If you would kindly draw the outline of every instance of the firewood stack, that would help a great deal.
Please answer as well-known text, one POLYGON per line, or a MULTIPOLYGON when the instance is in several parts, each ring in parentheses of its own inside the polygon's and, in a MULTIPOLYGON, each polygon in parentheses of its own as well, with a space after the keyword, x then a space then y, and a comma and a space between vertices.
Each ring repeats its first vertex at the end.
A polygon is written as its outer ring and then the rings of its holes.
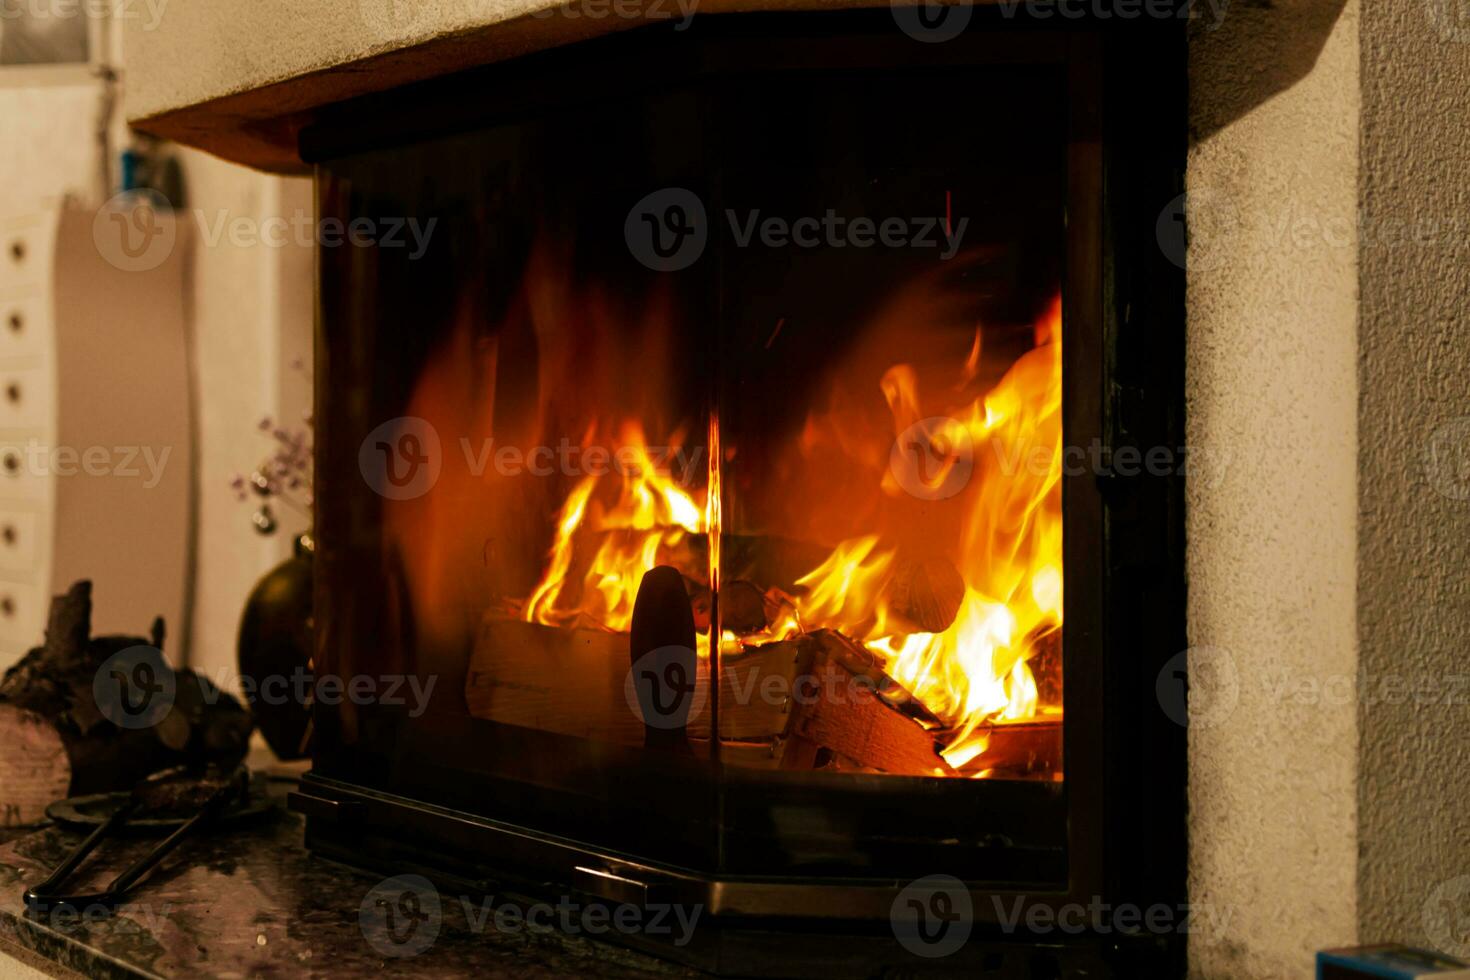
MULTIPOLYGON (((834 631, 821 630, 751 648, 722 662, 719 715, 723 754, 735 765, 776 769, 844 768, 929 775, 950 770, 935 748, 935 719, 878 668, 870 652, 834 631)), ((648 734, 637 698, 629 694, 629 685, 649 683, 647 673, 636 669, 629 680, 629 635, 603 631, 556 628, 486 615, 467 675, 466 700, 473 717, 632 747, 644 746, 648 734)), ((686 736, 696 755, 708 755, 710 715, 708 663, 698 660, 686 736)), ((672 704, 678 692, 660 690, 654 700, 672 704)))
POLYGON ((165 629, 161 618, 155 619, 150 636, 91 636, 91 582, 80 581, 52 602, 44 645, 32 650, 0 681, 0 826, 22 826, 43 821, 47 804, 64 797, 127 790, 152 772, 177 766, 238 765, 246 754, 251 725, 248 713, 233 697, 219 690, 204 677, 188 670, 172 671, 172 694, 165 713, 149 726, 121 726, 108 718, 95 692, 99 673, 112 656, 141 646, 162 650, 165 629))
MULTIPOLYGON (((885 772, 922 776, 957 773, 938 752, 946 734, 940 721, 885 671, 872 651, 838 631, 818 629, 777 641, 748 643, 741 653, 722 656, 718 712, 722 757, 730 764, 753 768, 885 772)), ((562 629, 522 621, 497 610, 485 615, 466 678, 466 703, 472 717, 630 747, 658 742, 666 749, 673 735, 698 757, 709 754, 709 666, 701 657, 677 731, 660 730, 660 720, 645 722, 645 704, 676 704, 680 692, 661 688, 651 695, 634 685, 662 683, 668 664, 640 665, 639 654, 670 641, 640 642, 636 630, 632 638, 633 672, 629 671, 630 635, 586 628, 562 629)), ((985 770, 1014 776, 1047 777, 1060 765, 1060 724, 1056 720, 995 726, 986 734, 987 750, 958 771, 962 776, 985 770)), ((902 616, 935 631, 947 628, 953 621, 964 587, 947 563, 927 562, 903 567, 895 605, 902 616)), ((720 589, 721 626, 750 639, 776 618, 758 587, 737 579, 720 589)), ((708 594, 685 578, 701 634, 708 632, 708 594)))

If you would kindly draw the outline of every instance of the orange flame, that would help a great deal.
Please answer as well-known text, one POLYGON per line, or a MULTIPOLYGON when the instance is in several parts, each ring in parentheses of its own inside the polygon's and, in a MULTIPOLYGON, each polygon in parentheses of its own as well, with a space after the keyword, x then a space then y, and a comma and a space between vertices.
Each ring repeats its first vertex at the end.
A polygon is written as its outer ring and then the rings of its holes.
POLYGON ((722 489, 721 474, 721 445, 717 410, 711 410, 708 434, 708 476, 706 513, 709 547, 708 576, 712 592, 718 593, 720 585, 721 543, 722 529, 721 504, 722 489))
MULTIPOLYGON (((930 382, 937 365, 894 354, 884 343, 896 337, 932 357, 943 345, 912 344, 912 331, 927 323, 954 324, 955 297, 933 278, 909 283, 865 331, 849 357, 865 369, 839 372, 845 385, 826 414, 809 416, 787 446, 798 468, 783 470, 769 492, 790 494, 788 524, 770 531, 829 549, 795 584, 797 592, 765 634, 742 639, 723 633, 722 648, 786 638, 805 629, 834 628, 865 644, 943 725, 944 757, 953 766, 981 770, 990 727, 1058 712, 1033 670, 1039 643, 1062 625, 1061 416, 1061 300, 1033 324, 1030 347, 999 377, 986 373, 990 334, 981 334, 939 363, 947 384, 930 382), (940 551, 963 582, 948 600, 954 621, 940 633, 919 632, 893 598, 896 575, 913 561, 915 545, 922 559, 940 551), (893 438, 922 422, 941 457, 926 482, 964 482, 957 494, 936 502, 910 497, 888 463, 893 438)), ((432 494, 383 504, 385 574, 402 584, 413 615, 396 614, 445 649, 473 634, 488 597, 525 596, 516 612, 529 623, 627 631, 641 577, 658 564, 673 563, 718 590, 721 576, 722 489, 722 439, 737 449, 736 429, 708 419, 706 488, 684 487, 655 464, 643 426, 668 443, 665 393, 656 385, 627 385, 618 378, 673 376, 679 370, 674 303, 660 292, 629 308, 604 288, 568 284, 566 255, 539 246, 497 329, 484 329, 481 311, 468 300, 445 344, 428 359, 404 414, 427 419, 444 437, 445 472, 432 494), (499 445, 529 447, 590 418, 583 448, 613 436, 634 463, 614 472, 561 482, 516 480, 490 465, 468 466, 492 435, 499 445), (538 351, 534 377, 514 385, 505 358, 528 347, 538 351), (556 513, 549 549, 541 522, 527 515, 556 513), (691 542, 701 536, 708 543, 708 567, 691 542)))
POLYGON ((632 421, 622 427, 621 444, 632 460, 621 476, 588 476, 578 483, 561 509, 545 575, 527 600, 522 615, 526 621, 555 626, 583 625, 615 631, 630 629, 634 601, 643 575, 668 558, 669 552, 689 536, 705 533, 706 515, 694 499, 654 465, 640 426, 632 421), (605 479, 617 492, 610 502, 597 492, 605 479), (579 571, 579 556, 592 554, 579 571))
MULTIPOLYGON (((991 725, 1035 718, 1042 707, 1030 664, 1039 640, 1062 624, 1061 421, 1061 307, 1059 297, 1034 326, 1035 347, 1017 360, 987 395, 950 410, 934 437, 954 450, 939 475, 944 480, 959 465, 973 468, 955 503, 963 510, 954 564, 965 586, 953 624, 940 633, 913 632, 890 607, 888 592, 900 563, 898 546, 884 547, 877 533, 840 542, 824 562, 800 579, 796 613, 747 643, 786 638, 803 629, 833 628, 859 640, 882 659, 887 670, 947 726, 944 758, 960 768, 983 754, 991 725)), ((709 485, 704 506, 649 465, 622 479, 615 501, 605 502, 595 476, 580 482, 563 506, 545 575, 525 605, 524 619, 551 625, 585 624, 612 630, 627 630, 640 578, 692 535, 709 534, 711 587, 719 588, 720 438, 718 419, 712 415, 709 428, 709 485), (591 560, 579 563, 578 555, 591 551, 591 560)), ((916 370, 902 363, 889 369, 880 382, 899 434, 924 418, 916 370)), ((961 371, 960 388, 977 377, 981 352, 979 332, 961 371)), ((641 428, 630 422, 622 434, 626 445, 643 447, 641 428)), ((883 477, 883 491, 896 498, 905 492, 890 470, 883 477)), ((801 439, 815 439, 810 419, 801 439)))
MULTIPOLYGON (((841 542, 824 563, 797 583, 807 591, 798 601, 802 628, 835 628, 861 641, 882 659, 888 672, 948 726, 944 758, 958 768, 984 753, 991 724, 1035 719, 1042 707, 1030 663, 1040 639, 1062 626, 1061 417, 1061 305, 1058 297, 1034 327, 1035 347, 1017 360, 987 395, 947 412, 930 437, 953 450, 925 483, 936 487, 956 475, 955 467, 973 467, 958 501, 962 517, 954 564, 966 586, 955 619, 943 633, 914 632, 893 610, 887 597, 900 565, 898 546, 882 548, 877 534, 841 542)), ((901 363, 886 371, 881 383, 899 435, 924 418, 915 369, 901 363)), ((979 333, 962 370, 961 388, 976 376, 980 358, 979 333)), ((894 497, 907 493, 890 469, 883 477, 883 491, 894 497)), ((1058 715, 1061 705, 1047 705, 1047 714, 1058 715)), ((809 419, 805 439, 818 428, 809 419)))

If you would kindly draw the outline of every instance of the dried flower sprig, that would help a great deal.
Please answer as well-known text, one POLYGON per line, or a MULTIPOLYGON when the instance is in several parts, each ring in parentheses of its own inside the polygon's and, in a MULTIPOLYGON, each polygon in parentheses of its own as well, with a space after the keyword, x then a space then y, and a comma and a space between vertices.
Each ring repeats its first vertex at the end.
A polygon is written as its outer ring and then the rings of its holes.
POLYGON ((257 428, 272 441, 272 453, 248 475, 237 474, 230 483, 239 503, 255 497, 260 500, 252 515, 252 523, 261 534, 271 535, 279 528, 273 504, 279 504, 310 520, 314 504, 313 487, 312 420, 309 413, 303 417, 303 426, 291 429, 277 424, 268 416, 261 419, 257 428))

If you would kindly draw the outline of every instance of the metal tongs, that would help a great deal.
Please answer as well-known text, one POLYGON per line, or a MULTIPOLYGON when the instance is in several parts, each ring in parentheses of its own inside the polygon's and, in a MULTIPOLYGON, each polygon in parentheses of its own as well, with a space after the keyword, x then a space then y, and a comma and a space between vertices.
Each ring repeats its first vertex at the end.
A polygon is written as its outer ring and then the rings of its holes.
POLYGON ((192 776, 179 768, 158 773, 140 782, 123 805, 106 818, 54 871, 44 882, 26 890, 24 897, 27 910, 36 914, 47 914, 59 908, 69 907, 78 912, 100 907, 110 912, 116 909, 131 888, 151 871, 185 839, 208 825, 229 805, 248 796, 249 772, 243 766, 220 778, 192 776), (120 831, 132 818, 161 808, 160 798, 170 790, 177 792, 180 787, 197 797, 209 792, 197 810, 146 855, 120 874, 101 892, 93 894, 60 894, 59 890, 85 859, 109 837, 120 831))

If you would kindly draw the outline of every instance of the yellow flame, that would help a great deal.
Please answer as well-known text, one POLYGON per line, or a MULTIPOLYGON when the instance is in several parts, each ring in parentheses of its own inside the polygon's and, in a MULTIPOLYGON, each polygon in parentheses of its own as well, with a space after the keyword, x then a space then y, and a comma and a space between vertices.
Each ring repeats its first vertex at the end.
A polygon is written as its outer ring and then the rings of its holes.
POLYGON ((720 585, 721 537, 722 532, 721 505, 722 486, 721 481, 721 448, 718 415, 717 410, 711 409, 708 432, 708 481, 706 495, 706 513, 705 526, 707 530, 709 559, 708 566, 708 576, 712 592, 718 594, 720 585))
POLYGON ((522 615, 526 621, 558 626, 579 624, 617 631, 630 629, 633 606, 643 575, 659 564, 662 556, 689 536, 705 533, 705 516, 692 497, 654 465, 640 426, 629 422, 622 429, 620 457, 628 459, 621 475, 587 476, 576 486, 561 509, 545 575, 527 600, 522 615), (596 493, 606 483, 617 483, 617 497, 608 504, 596 493), (579 561, 586 562, 579 579, 576 573, 579 561))
MULTIPOLYGON (((898 564, 896 550, 880 548, 876 535, 850 539, 799 584, 808 591, 798 602, 803 626, 838 628, 862 641, 884 660, 885 669, 949 727, 943 757, 958 768, 984 754, 990 724, 1035 719, 1040 705, 1037 685, 1029 664, 1039 638, 1061 626, 1063 593, 1061 501, 1061 306, 1058 298, 1034 327, 1037 346, 1018 360, 988 395, 951 411, 946 425, 964 429, 962 433, 940 431, 952 446, 971 446, 972 459, 947 459, 946 466, 972 465, 972 473, 960 499, 964 512, 955 565, 967 587, 954 623, 942 633, 907 633, 894 621, 884 596, 898 564)), ((899 433, 924 417, 914 369, 898 364, 881 381, 899 433)), ((980 348, 978 337, 962 372, 966 382, 976 374, 980 348)), ((888 473, 883 488, 892 495, 905 492, 888 473)))
MULTIPOLYGON (((971 475, 956 501, 963 513, 953 562, 965 585, 955 621, 941 633, 911 633, 889 607, 887 592, 900 563, 897 547, 883 547, 877 534, 841 542, 826 560, 796 583, 804 593, 755 643, 818 628, 837 629, 860 641, 881 658, 887 672, 945 724, 943 756, 955 768, 983 758, 992 725, 1059 714, 1060 705, 1042 705, 1030 663, 1039 639, 1061 626, 1063 605, 1061 493, 1061 306, 1059 297, 1033 327, 1036 346, 1016 361, 988 394, 950 409, 937 437, 952 447, 970 447, 971 459, 948 459, 946 466, 970 465, 971 475)), ((719 422, 710 415, 708 482, 703 506, 652 465, 639 426, 624 426, 624 444, 638 449, 637 471, 623 476, 611 504, 599 478, 589 477, 575 487, 562 509, 544 577, 524 606, 525 620, 552 625, 585 624, 626 631, 641 577, 689 535, 709 534, 709 584, 718 590, 721 513, 719 422)), ((899 363, 885 373, 880 384, 899 434, 926 417, 914 368, 899 363)), ((961 370, 961 388, 978 374, 981 346, 979 332, 961 370)), ((819 437, 810 418, 798 441, 805 446, 819 437)), ((886 472, 882 490, 895 496, 906 491, 886 472)), ((739 651, 741 641, 726 631, 720 647, 739 651)), ((701 636, 701 653, 707 655, 709 640, 701 636)))

